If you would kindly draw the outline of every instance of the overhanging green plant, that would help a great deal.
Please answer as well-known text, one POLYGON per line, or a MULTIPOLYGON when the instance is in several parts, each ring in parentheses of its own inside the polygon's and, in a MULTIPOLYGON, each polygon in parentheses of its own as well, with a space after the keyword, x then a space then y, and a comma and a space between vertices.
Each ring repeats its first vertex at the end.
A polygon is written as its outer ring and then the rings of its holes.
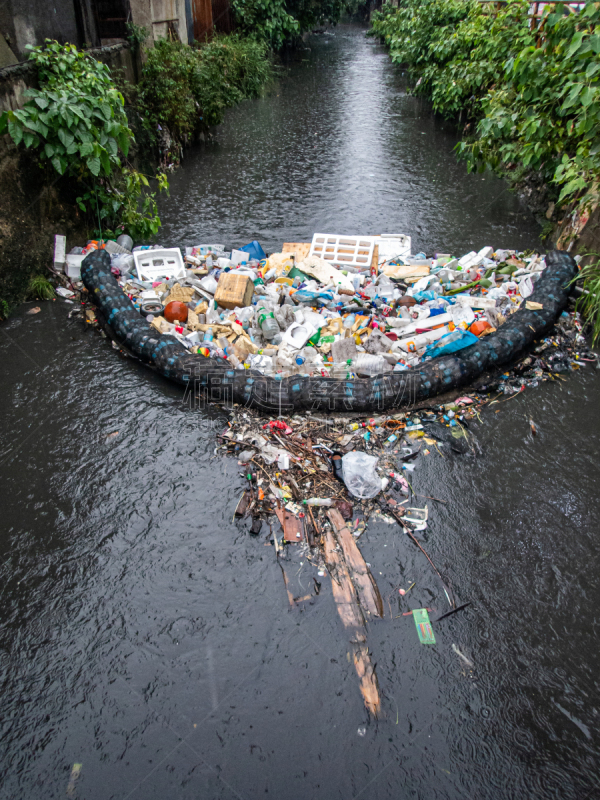
POLYGON ((530 175, 549 186, 557 205, 588 203, 600 180, 600 34, 596 32, 600 21, 600 4, 589 2, 577 13, 572 13, 561 3, 547 5, 539 27, 531 27, 530 4, 524 0, 511 0, 499 9, 473 0, 400 0, 397 10, 387 6, 374 17, 373 32, 384 39, 394 60, 407 66, 415 82, 414 91, 431 98, 434 109, 448 117, 458 117, 470 122, 465 139, 457 145, 458 154, 466 159, 470 170, 494 169, 502 174, 513 175, 517 182, 530 175))
MULTIPOLYGON (((78 206, 85 211, 89 208, 95 209, 96 236, 107 238, 115 238, 125 231, 135 240, 147 239, 157 234, 160 224, 156 198, 157 192, 151 191, 148 177, 136 170, 125 168, 117 185, 101 179, 96 184, 77 199, 78 206)), ((157 176, 157 191, 169 192, 167 176, 160 172, 157 176)))
MULTIPOLYGON (((115 87, 108 67, 72 45, 63 45, 47 40, 44 46, 31 48, 30 58, 37 66, 40 89, 27 89, 28 101, 22 109, 4 112, 0 118, 0 133, 8 131, 15 144, 36 150, 41 161, 49 161, 55 171, 79 181, 85 189, 77 200, 81 209, 97 218, 100 203, 102 207, 101 214, 114 228, 124 214, 134 218, 138 235, 143 238, 155 233, 161 222, 156 215, 156 203, 146 202, 138 189, 144 182, 126 161, 133 138, 125 113, 123 96, 115 87), (132 206, 139 202, 142 208, 135 213, 132 206)), ((166 186, 166 180, 161 177, 161 187, 166 186)))
POLYGON ((4 112, 0 118, 0 134, 7 130, 15 143, 38 149, 42 160, 49 160, 59 174, 86 170, 94 176, 108 176, 120 166, 119 153, 127 157, 132 137, 123 106, 123 98, 113 85, 108 67, 79 50, 73 45, 60 45, 56 42, 47 41, 45 47, 31 48, 30 59, 36 64, 41 89, 27 89, 24 95, 31 99, 22 109, 4 112))
POLYGON ((285 42, 296 38, 301 32, 300 22, 286 9, 286 0, 232 0, 231 6, 239 28, 246 34, 250 34, 266 42, 275 50, 281 49, 285 42))
POLYGON ((592 330, 592 344, 595 345, 600 338, 600 260, 598 260, 598 253, 594 253, 589 255, 596 256, 594 261, 581 269, 580 273, 576 277, 573 282, 578 282, 583 281, 583 293, 578 299, 576 303, 576 310, 580 312, 586 321, 591 324, 592 330))
POLYGON ((199 48, 197 61, 193 75, 192 91, 201 113, 203 124, 209 126, 220 124, 223 120, 225 110, 245 99, 258 98, 273 76, 273 68, 267 44, 252 38, 246 38, 236 34, 230 36, 218 37, 199 48))
POLYGON ((138 52, 149 36, 149 32, 147 28, 128 21, 126 24, 126 37, 133 51, 138 52))

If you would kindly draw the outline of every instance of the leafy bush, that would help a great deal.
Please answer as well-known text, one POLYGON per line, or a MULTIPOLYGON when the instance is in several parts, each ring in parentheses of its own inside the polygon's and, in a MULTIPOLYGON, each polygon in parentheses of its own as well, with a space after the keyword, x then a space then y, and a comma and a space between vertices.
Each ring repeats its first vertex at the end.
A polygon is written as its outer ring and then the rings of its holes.
POLYGON ((560 188, 559 204, 572 201, 598 182, 600 175, 600 35, 594 31, 600 20, 600 6, 589 2, 579 14, 568 14, 561 4, 544 18, 544 34, 538 47, 532 42, 506 61, 502 85, 492 86, 482 105, 484 116, 477 128, 477 139, 462 149, 473 167, 496 166, 515 162, 542 173, 546 179, 560 188))
POLYGON ((340 0, 287 0, 287 10, 297 19, 301 32, 305 32, 318 25, 330 23, 335 25, 339 20, 343 12, 351 11, 352 3, 347 3, 340 0))
POLYGON ((540 30, 530 30, 529 4, 523 0, 510 0, 500 11, 472 0, 402 0, 399 9, 387 8, 375 17, 372 30, 388 44, 393 60, 405 64, 416 83, 414 90, 432 99, 434 109, 448 117, 465 116, 476 123, 475 134, 458 145, 458 153, 467 159, 470 169, 485 169, 486 165, 502 173, 508 170, 521 176, 534 172, 554 188, 561 204, 576 200, 597 184, 600 174, 600 35, 594 32, 600 20, 599 4, 588 2, 579 14, 570 13, 563 4, 548 6, 540 30))
POLYGON ((209 126, 220 124, 227 108, 243 100, 259 97, 265 86, 273 78, 273 69, 267 45, 252 38, 243 38, 239 34, 215 39, 199 49, 199 59, 197 68, 194 74, 194 94, 200 107, 204 123, 209 126))
POLYGON ((404 0, 397 10, 384 6, 384 11, 374 15, 373 32, 382 37, 388 46, 393 60, 406 66, 415 83, 414 92, 432 98, 434 110, 448 117, 462 115, 471 118, 481 116, 481 102, 492 84, 502 79, 505 59, 533 40, 528 25, 528 4, 523 0, 513 0, 496 14, 476 0, 404 0))
POLYGON ((50 160, 53 166, 61 175, 67 171, 79 171, 82 164, 92 176, 110 175, 115 167, 119 166, 119 151, 127 155, 132 136, 123 107, 123 98, 113 85, 108 67, 80 51, 73 45, 62 46, 55 42, 48 41, 46 47, 33 47, 30 58, 37 66, 41 90, 27 89, 25 95, 31 98, 24 108, 3 113, 0 119, 0 133, 9 132, 14 142, 39 149, 41 158, 50 160))
POLYGON ((160 40, 148 54, 139 91, 139 107, 149 118, 154 127, 165 125, 177 140, 184 140, 198 130, 222 122, 224 111, 244 99, 258 96, 273 74, 267 45, 252 38, 231 35, 218 37, 203 45, 191 47, 180 42, 160 40))
POLYGON ((597 252, 589 255, 596 256, 596 260, 581 269, 580 273, 576 277, 573 282, 579 281, 583 281, 583 288, 584 292, 578 299, 576 305, 576 310, 581 312, 586 321, 592 325, 592 345, 596 344, 600 338, 600 263, 597 252))
POLYGON ((253 35, 268 43, 270 47, 276 50, 280 49, 286 41, 296 38, 301 32, 300 24, 297 19, 288 12, 285 0, 232 0, 231 6, 238 26, 244 33, 253 35))
POLYGON ((317 25, 329 22, 334 24, 338 22, 343 11, 347 9, 348 3, 343 0, 232 0, 232 7, 238 28, 245 33, 266 42, 274 50, 280 50, 285 43, 298 39, 302 33, 317 25))
POLYGON ((181 138, 192 133, 196 127, 199 113, 192 89, 193 72, 197 61, 197 52, 192 48, 180 42, 163 39, 156 42, 154 48, 148 51, 138 92, 140 112, 149 118, 155 129, 158 124, 166 125, 174 136, 181 138))
MULTIPOLYGON (((41 161, 49 161, 55 171, 78 180, 84 191, 78 199, 79 208, 115 227, 122 221, 123 214, 135 220, 135 235, 145 238, 155 232, 161 222, 155 214, 155 204, 142 202, 142 211, 134 213, 133 207, 141 198, 141 192, 136 190, 148 180, 137 173, 126 161, 133 135, 128 125, 122 95, 115 87, 108 67, 70 45, 63 45, 47 40, 44 47, 31 48, 30 58, 37 66, 40 89, 29 89, 24 93, 29 99, 22 109, 4 112, 0 118, 0 134, 7 130, 14 142, 36 150, 41 161)), ((165 187, 165 180, 161 177, 161 185, 165 187)))

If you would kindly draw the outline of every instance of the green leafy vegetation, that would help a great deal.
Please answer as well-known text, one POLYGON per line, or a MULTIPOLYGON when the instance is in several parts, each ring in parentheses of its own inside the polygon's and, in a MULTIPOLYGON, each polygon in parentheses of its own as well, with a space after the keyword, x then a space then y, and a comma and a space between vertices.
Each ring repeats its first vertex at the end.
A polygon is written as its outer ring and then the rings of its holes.
POLYGON ((193 47, 175 41, 161 40, 148 53, 139 90, 138 108, 146 115, 153 129, 166 126, 174 138, 184 142, 196 132, 221 123, 225 110, 245 99, 258 97, 272 76, 273 70, 267 43, 237 35, 217 37, 206 44, 193 47))
POLYGON ((133 51, 135 52, 139 51, 146 41, 149 35, 148 29, 142 26, 137 25, 129 21, 126 25, 126 37, 133 51))
POLYGON ((231 6, 240 29, 247 34, 251 33, 259 39, 267 42, 269 46, 275 50, 281 49, 285 42, 298 37, 301 33, 300 23, 287 9, 285 0, 232 0, 231 6))
POLYGON ((591 325, 592 339, 592 345, 595 345, 600 339, 600 262, 598 259, 598 253, 589 254, 595 256, 595 260, 582 268, 579 274, 574 280, 574 282, 583 282, 583 293, 578 299, 576 305, 576 310, 580 312, 586 321, 591 325))
POLYGON ((472 170, 491 168, 518 181, 533 173, 551 187, 559 205, 589 202, 600 176, 600 34, 594 32, 600 20, 600 4, 588 2, 579 13, 572 13, 562 4, 548 5, 539 26, 532 29, 528 2, 511 0, 499 9, 471 0, 401 0, 398 10, 387 7, 374 17, 373 32, 385 40, 394 61, 406 65, 414 82, 414 91, 431 99, 436 112, 466 121, 465 138, 456 148, 472 170))
MULTIPOLYGON (((47 40, 45 46, 32 48, 30 58, 37 66, 40 89, 28 89, 25 93, 28 100, 22 109, 4 112, 0 118, 0 133, 8 132, 15 143, 36 151, 41 162, 49 162, 55 171, 76 181, 83 191, 76 201, 80 208, 94 220, 104 220, 107 227, 115 228, 127 218, 135 221, 137 235, 144 239, 155 233, 160 224, 153 196, 143 197, 142 186, 148 186, 148 179, 138 173, 126 159, 133 139, 124 109, 123 95, 115 88, 109 68, 71 45, 63 45, 47 40)), ((159 175, 159 186, 167 188, 166 179, 159 175)))
POLYGON ((47 278, 40 274, 36 274, 31 277, 27 291, 27 299, 38 300, 51 300, 55 295, 53 286, 47 278))
POLYGON ((305 32, 318 25, 338 22, 343 11, 348 10, 352 2, 341 0, 232 0, 232 7, 238 28, 246 34, 266 42, 274 50, 279 50, 287 43, 296 40, 305 32))

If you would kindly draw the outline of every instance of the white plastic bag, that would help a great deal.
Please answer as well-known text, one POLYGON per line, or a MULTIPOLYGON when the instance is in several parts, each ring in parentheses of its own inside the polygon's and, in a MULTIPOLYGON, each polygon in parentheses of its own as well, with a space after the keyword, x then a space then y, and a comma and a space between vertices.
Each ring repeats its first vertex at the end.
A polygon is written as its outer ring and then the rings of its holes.
POLYGON ((342 456, 342 471, 344 483, 352 495, 361 499, 369 499, 375 497, 382 489, 382 482, 375 469, 378 458, 359 451, 353 451, 342 456))

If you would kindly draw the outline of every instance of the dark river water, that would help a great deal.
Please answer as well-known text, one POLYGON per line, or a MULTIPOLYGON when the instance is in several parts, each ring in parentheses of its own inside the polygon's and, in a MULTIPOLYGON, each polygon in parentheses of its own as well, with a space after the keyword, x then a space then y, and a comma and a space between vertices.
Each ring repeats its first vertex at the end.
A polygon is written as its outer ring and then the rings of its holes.
MULTIPOLYGON (((303 610, 289 608, 274 549, 231 518, 244 484, 236 460, 214 453, 215 435, 228 421, 223 410, 186 408, 180 390, 112 350, 96 333, 67 318, 71 305, 55 300, 30 317, 27 305, 0 329, 2 430, 0 447, 1 533, 0 679, 2 686, 0 798, 153 799, 167 798, 325 800, 557 798, 575 800, 600 797, 599 522, 600 374, 590 366, 486 409, 473 429, 477 454, 420 456, 411 480, 416 492, 446 501, 429 503, 430 523, 422 542, 469 608, 435 625, 436 646, 421 646, 407 608, 447 608, 439 582, 421 553, 397 526, 372 521, 359 542, 384 597, 387 618, 371 623, 367 638, 380 683, 384 715, 377 721, 368 720, 327 577, 320 595, 303 610), (399 606, 397 586, 416 585, 399 606), (530 416, 538 426, 537 438, 529 433, 530 416), (469 669, 453 646, 473 663, 469 669)), ((216 239, 235 246, 257 237, 269 251, 288 241, 308 241, 313 232, 412 233, 414 250, 464 252, 484 246, 536 246, 539 228, 502 183, 489 176, 469 176, 453 157, 454 132, 404 91, 401 73, 359 27, 339 27, 334 36, 313 36, 268 97, 233 109, 213 143, 190 153, 172 180, 171 198, 162 204, 162 243, 177 245, 216 239)), ((298 555, 288 564, 294 580, 308 592, 313 572, 298 555)))

